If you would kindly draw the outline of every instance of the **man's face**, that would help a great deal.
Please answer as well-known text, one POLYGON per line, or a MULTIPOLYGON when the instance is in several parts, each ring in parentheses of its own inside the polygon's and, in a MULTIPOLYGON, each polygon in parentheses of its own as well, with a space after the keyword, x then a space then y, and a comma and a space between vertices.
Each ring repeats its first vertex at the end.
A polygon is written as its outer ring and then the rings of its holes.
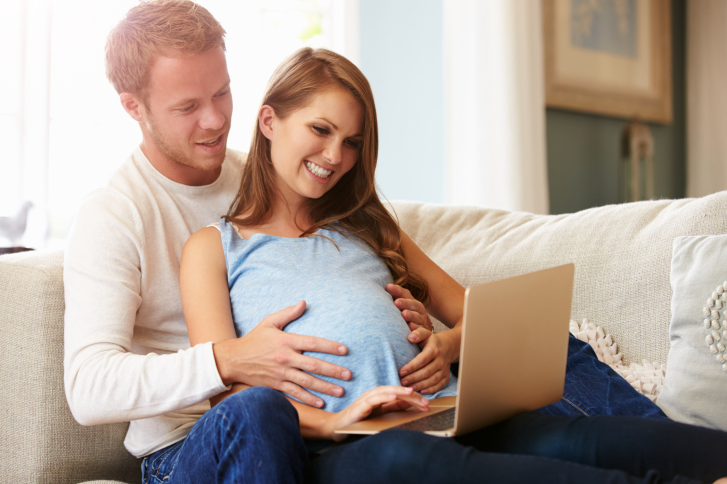
POLYGON ((157 56, 150 70, 150 79, 146 97, 141 108, 142 116, 141 126, 144 137, 142 149, 149 160, 164 175, 177 182, 190 185, 202 185, 212 183, 219 175, 225 155, 232 111, 232 101, 229 76, 224 52, 220 47, 200 54, 177 57, 157 56))

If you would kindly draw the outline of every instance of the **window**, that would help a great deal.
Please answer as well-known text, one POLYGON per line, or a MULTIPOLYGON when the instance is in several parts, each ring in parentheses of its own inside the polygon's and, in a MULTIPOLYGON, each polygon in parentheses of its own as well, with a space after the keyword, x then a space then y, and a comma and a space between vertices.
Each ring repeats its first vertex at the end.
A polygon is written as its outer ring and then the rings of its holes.
MULTIPOLYGON (((107 34, 137 0, 102 2, 95 0, 6 0, 4 14, 0 19, 0 39, 7 48, 0 50, 0 63, 11 68, 0 71, 0 87, 5 95, 0 100, 0 138, 5 148, 0 167, 0 215, 12 214, 26 199, 35 203, 22 244, 31 247, 62 247, 78 206, 87 193, 104 185, 140 141, 139 128, 121 108, 117 95, 106 79, 104 69, 104 46, 107 34)), ((324 47, 340 52, 357 63, 357 0, 320 0, 199 0, 225 26, 228 64, 235 104, 228 146, 246 151, 260 97, 270 74, 284 57, 301 46, 324 47)))

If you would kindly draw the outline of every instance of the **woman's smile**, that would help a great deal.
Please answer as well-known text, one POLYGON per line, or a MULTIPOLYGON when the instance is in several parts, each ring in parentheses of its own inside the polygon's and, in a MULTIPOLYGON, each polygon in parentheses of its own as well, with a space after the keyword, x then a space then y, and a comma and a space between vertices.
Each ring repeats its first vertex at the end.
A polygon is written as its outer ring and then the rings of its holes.
POLYGON ((324 169, 324 168, 306 159, 304 163, 309 173, 313 175, 314 179, 322 182, 326 182, 333 171, 324 169))

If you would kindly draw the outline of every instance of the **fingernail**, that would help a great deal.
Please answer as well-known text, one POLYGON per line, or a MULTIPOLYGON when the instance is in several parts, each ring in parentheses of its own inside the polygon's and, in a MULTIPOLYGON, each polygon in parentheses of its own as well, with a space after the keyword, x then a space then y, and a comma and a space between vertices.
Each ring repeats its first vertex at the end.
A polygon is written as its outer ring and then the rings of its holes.
POLYGON ((405 370, 401 370, 400 372, 400 376, 402 376, 402 377, 406 375, 407 374, 409 373, 405 370))
POLYGON ((421 394, 427 394, 431 393, 427 390, 423 390, 425 391, 421 391, 421 394))
POLYGON ((402 386, 406 386, 408 385, 408 381, 405 380, 401 382, 402 386))
POLYGON ((416 342, 417 340, 417 336, 412 334, 412 335, 409 336, 409 340, 413 342, 416 342))
POLYGON ((338 352, 341 354, 345 354, 346 352, 346 347, 342 345, 338 347, 338 352))
POLYGON ((342 379, 347 380, 351 378, 351 374, 350 371, 346 370, 344 370, 341 375, 342 377, 342 379))
POLYGON ((316 402, 316 406, 319 407, 323 407, 324 402, 321 400, 317 400, 316 402))
POLYGON ((335 395, 337 396, 341 396, 343 394, 343 390, 342 388, 338 388, 334 390, 335 395))

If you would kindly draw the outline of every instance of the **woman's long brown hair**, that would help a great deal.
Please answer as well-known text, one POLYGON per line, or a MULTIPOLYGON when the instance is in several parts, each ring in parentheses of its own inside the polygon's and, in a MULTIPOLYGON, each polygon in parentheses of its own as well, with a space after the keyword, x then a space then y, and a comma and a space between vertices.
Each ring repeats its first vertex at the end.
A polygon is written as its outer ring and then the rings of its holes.
MULTIPOLYGON (((278 67, 270 78, 261 105, 270 105, 277 116, 283 119, 310 103, 313 95, 332 87, 345 88, 359 101, 364 111, 363 138, 358 159, 351 170, 342 177, 335 186, 321 197, 307 201, 313 225, 302 233, 301 237, 311 236, 321 228, 354 234, 369 245, 377 255, 383 259, 392 275, 394 282, 410 290, 413 297, 427 304, 429 300, 429 291, 426 281, 410 269, 403 253, 399 225, 383 205, 378 196, 374 177, 378 153, 378 132, 376 112, 372 91, 366 78, 357 67, 343 56, 324 49, 303 48, 295 52, 278 67)), ((239 190, 225 219, 242 226, 258 226, 269 220, 276 195, 276 177, 271 158, 270 142, 262 133, 256 123, 239 190)))

